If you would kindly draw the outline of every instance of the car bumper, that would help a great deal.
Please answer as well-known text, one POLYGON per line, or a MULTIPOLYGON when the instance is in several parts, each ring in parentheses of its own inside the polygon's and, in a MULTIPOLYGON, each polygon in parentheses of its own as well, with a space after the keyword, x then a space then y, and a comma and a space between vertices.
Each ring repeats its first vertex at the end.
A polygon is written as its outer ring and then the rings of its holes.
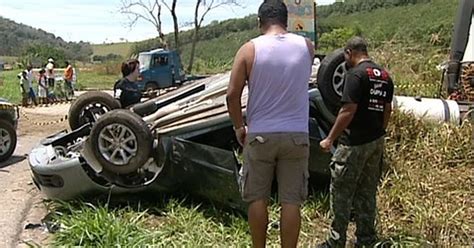
POLYGON ((51 145, 46 146, 40 145, 33 149, 29 156, 29 163, 32 173, 33 180, 35 184, 48 198, 55 199, 67 200, 75 198, 79 196, 88 195, 96 195, 112 193, 130 193, 144 190, 148 187, 133 189, 123 188, 109 184, 101 178, 91 175, 94 173, 81 158, 66 158, 58 156, 51 145))

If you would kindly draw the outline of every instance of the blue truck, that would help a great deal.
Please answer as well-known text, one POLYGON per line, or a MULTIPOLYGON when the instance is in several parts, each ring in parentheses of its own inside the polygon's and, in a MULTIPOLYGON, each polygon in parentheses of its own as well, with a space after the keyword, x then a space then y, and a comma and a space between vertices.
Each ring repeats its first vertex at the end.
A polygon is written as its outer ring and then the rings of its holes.
POLYGON ((138 59, 140 63, 140 75, 137 82, 140 90, 145 91, 160 89, 179 85, 187 80, 179 55, 176 51, 161 49, 162 48, 139 53, 138 59))

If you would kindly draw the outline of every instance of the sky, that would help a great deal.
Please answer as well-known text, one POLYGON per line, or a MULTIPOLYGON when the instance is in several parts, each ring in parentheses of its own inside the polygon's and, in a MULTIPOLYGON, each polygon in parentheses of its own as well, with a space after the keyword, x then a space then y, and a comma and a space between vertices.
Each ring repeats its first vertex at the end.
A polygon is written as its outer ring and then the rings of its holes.
MULTIPOLYGON (((141 20, 132 28, 128 27, 129 17, 118 12, 121 6, 121 0, 50 0, 46 1, 28 0, 0 0, 0 16, 32 27, 41 29, 59 36, 67 41, 84 41, 99 44, 106 42, 133 41, 139 41, 157 36, 153 25, 141 20)), ((238 18, 257 13, 258 7, 261 2, 257 0, 241 0, 241 7, 230 7, 226 6, 215 9, 208 13, 204 21, 204 25, 214 20, 219 21, 232 18, 238 18)), ((177 8, 178 20, 181 27, 193 20, 195 0, 178 0, 177 8)), ((172 32, 173 28, 172 18, 167 9, 162 10, 163 33, 172 32)), ((318 5, 332 4, 335 0, 317 0, 318 5)))

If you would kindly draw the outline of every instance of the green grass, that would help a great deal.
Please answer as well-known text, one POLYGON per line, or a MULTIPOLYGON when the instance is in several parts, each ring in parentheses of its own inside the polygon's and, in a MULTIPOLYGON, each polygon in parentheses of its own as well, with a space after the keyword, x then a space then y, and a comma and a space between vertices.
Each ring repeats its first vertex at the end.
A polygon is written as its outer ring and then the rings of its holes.
POLYGON ((76 86, 77 90, 97 89, 102 90, 111 90, 114 84, 117 80, 121 78, 121 75, 117 73, 107 74, 102 72, 92 71, 79 71, 76 86))
MULTIPOLYGON (((71 246, 77 245, 88 246, 106 247, 112 244, 123 246, 133 245, 138 247, 144 245, 180 247, 229 247, 233 246, 246 247, 251 246, 251 241, 246 220, 242 215, 215 207, 206 203, 196 203, 191 200, 165 197, 163 201, 157 202, 136 202, 110 205, 105 203, 98 203, 92 204, 79 201, 71 202, 57 202, 50 205, 54 213, 53 219, 62 226, 62 230, 55 235, 53 244, 71 246)), ((303 215, 307 218, 322 214, 327 216, 328 206, 328 198, 325 194, 318 197, 313 197, 303 210, 303 215)), ((312 241, 316 223, 303 222, 302 239, 309 245, 312 241)), ((276 246, 279 242, 279 229, 273 225, 269 230, 269 243, 276 246)), ((278 207, 274 203, 271 208, 271 221, 275 223, 278 218, 278 207)), ((318 236, 324 235, 321 231, 318 236)))
POLYGON ((0 61, 2 61, 9 64, 13 64, 18 61, 18 57, 14 56, 0 56, 0 61))
POLYGON ((449 0, 433 0, 429 3, 423 3, 398 7, 377 9, 369 12, 362 12, 346 15, 332 15, 318 20, 321 26, 328 27, 351 27, 360 29, 364 37, 368 38, 371 46, 378 46, 386 42, 400 42, 411 45, 424 44, 438 45, 446 47, 449 46, 453 24, 457 6, 459 1, 449 0), (432 40, 432 35, 438 35, 438 39, 432 40))
POLYGON ((472 203, 470 199, 472 192, 471 185, 472 165, 474 161, 474 150, 472 150, 472 124, 466 121, 462 125, 450 124, 435 124, 416 119, 396 112, 388 132, 388 139, 386 147, 386 161, 390 168, 389 172, 382 183, 378 201, 380 226, 385 236, 394 237, 409 234, 413 237, 421 237, 435 247, 455 247, 471 245, 472 203))
POLYGON ((441 83, 442 72, 437 69, 437 66, 448 58, 448 53, 446 49, 423 45, 411 46, 407 47, 402 44, 385 44, 371 51, 371 55, 377 63, 388 69, 396 86, 395 93, 397 95, 420 96, 432 98, 438 98, 446 94, 444 91, 439 91, 441 83))
POLYGON ((133 42, 120 42, 122 43, 102 44, 93 44, 92 47, 93 51, 93 55, 98 55, 105 56, 109 54, 115 54, 120 55, 124 58, 127 58, 129 55, 131 46, 133 45, 133 42))
POLYGON ((0 96, 1 98, 5 98, 15 103, 20 103, 21 101, 21 93, 19 85, 19 80, 17 76, 20 71, 21 70, 13 70, 9 71, 0 71, 0 96))

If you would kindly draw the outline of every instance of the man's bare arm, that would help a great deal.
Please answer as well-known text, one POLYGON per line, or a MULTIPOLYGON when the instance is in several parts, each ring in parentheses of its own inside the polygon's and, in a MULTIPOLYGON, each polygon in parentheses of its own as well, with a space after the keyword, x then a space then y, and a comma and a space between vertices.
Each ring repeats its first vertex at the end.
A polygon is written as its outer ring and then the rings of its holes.
POLYGON ((341 107, 334 125, 331 130, 327 138, 329 140, 332 142, 336 140, 349 125, 350 124, 357 109, 358 104, 354 103, 346 103, 341 107))
POLYGON ((229 114, 235 128, 241 128, 244 124, 241 106, 241 97, 243 89, 247 80, 249 76, 248 66, 248 59, 254 51, 254 46, 250 41, 241 47, 237 53, 235 57, 230 79, 229 85, 227 91, 227 105, 229 114))
POLYGON ((383 127, 385 130, 388 126, 389 121, 391 116, 392 108, 392 104, 390 103, 386 103, 384 109, 384 118, 383 127))

